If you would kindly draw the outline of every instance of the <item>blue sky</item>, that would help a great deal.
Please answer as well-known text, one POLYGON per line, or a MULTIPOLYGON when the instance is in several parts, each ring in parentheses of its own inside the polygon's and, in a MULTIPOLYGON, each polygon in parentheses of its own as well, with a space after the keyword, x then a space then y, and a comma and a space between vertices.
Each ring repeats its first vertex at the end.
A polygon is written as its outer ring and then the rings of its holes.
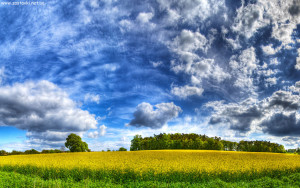
POLYGON ((79 134, 89 145, 92 150, 116 149, 122 146, 129 148, 132 137, 137 134, 145 136, 162 133, 195 133, 221 137, 227 140, 267 140, 283 144, 287 148, 300 147, 300 5, 299 1, 287 0, 272 1, 264 0, 239 1, 225 0, 153 0, 149 1, 123 0, 42 1, 14 4, 10 1, 0 0, 0 149, 13 150, 60 148, 64 143, 66 136, 71 133, 79 134))

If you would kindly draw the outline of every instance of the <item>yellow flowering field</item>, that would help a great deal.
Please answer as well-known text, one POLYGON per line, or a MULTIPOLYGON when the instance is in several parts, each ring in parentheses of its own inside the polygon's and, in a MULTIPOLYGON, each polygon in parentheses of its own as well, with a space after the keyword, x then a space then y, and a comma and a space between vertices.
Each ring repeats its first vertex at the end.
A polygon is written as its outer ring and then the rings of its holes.
POLYGON ((300 168, 300 155, 293 155, 273 153, 256 153, 244 152, 192 150, 159 150, 151 151, 120 152, 102 152, 80 153, 45 154, 29 155, 17 155, 0 157, 0 166, 30 166, 65 169, 72 169, 74 168, 96 170, 116 170, 120 171, 129 170, 139 173, 148 171, 152 171, 156 173, 181 172, 187 173, 190 172, 204 172, 208 173, 229 172, 229 173, 253 171, 258 172, 269 170, 278 170, 282 171, 291 170, 296 170, 300 168))
POLYGON ((61 183, 53 187, 73 187, 77 182, 87 187, 86 182, 90 183, 97 187, 110 187, 128 185, 127 187, 157 187, 163 184, 167 187, 172 185, 181 187, 191 186, 214 187, 216 182, 220 183, 219 187, 244 187, 260 187, 264 185, 260 182, 269 182, 271 187, 288 184, 296 187, 300 184, 299 180, 300 174, 300 155, 272 153, 264 153, 203 150, 149 150, 145 151, 113 152, 60 153, 54 154, 18 155, 4 156, 0 157, 0 180, 4 178, 3 188, 7 185, 16 185, 22 187, 22 181, 31 182, 28 187, 35 187, 35 183, 37 178, 41 185, 52 184, 54 180, 61 183), (21 174, 20 177, 28 177, 15 184, 15 174, 21 174), (11 184, 5 182, 11 180, 11 184))

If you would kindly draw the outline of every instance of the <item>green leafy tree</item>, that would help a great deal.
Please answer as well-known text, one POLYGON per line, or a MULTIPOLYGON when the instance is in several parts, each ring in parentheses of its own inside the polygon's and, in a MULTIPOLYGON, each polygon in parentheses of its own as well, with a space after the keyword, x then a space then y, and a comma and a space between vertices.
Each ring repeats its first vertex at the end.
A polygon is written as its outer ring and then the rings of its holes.
POLYGON ((131 144, 130 151, 142 150, 141 149, 141 145, 142 139, 141 135, 135 135, 133 139, 131 140, 131 144))
POLYGON ((12 155, 18 155, 23 154, 23 152, 14 150, 11 150, 13 151, 9 154, 12 155))
POLYGON ((8 153, 4 150, 0 150, 0 156, 8 155, 6 154, 8 153))
POLYGON ((120 147, 118 151, 127 151, 127 149, 123 147, 120 147))
POLYGON ((72 152, 84 152, 89 151, 88 145, 87 143, 82 141, 81 137, 73 133, 69 135, 66 140, 65 144, 66 148, 67 148, 72 152))
POLYGON ((28 154, 39 154, 39 152, 37 150, 33 149, 29 150, 27 150, 23 153, 28 154))

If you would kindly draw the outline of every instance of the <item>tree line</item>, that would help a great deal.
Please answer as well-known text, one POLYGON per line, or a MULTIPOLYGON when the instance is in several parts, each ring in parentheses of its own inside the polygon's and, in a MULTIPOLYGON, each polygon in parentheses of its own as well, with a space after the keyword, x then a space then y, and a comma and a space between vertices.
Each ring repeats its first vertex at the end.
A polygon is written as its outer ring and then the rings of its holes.
POLYGON ((268 141, 245 141, 243 140, 239 142, 234 142, 223 140, 219 137, 209 137, 205 135, 197 134, 193 133, 187 134, 182 134, 178 133, 172 134, 161 133, 152 137, 144 137, 144 139, 141 135, 137 135, 131 140, 131 144, 130 151, 145 150, 149 150, 172 149, 184 149, 207 150, 214 150, 237 151, 260 152, 269 152, 282 153, 286 152, 284 146, 276 143, 272 143, 268 141))
POLYGON ((64 152, 64 151, 57 149, 43 150, 40 152, 34 149, 29 149, 31 150, 27 150, 23 152, 21 151, 12 150, 11 152, 8 152, 4 150, 0 150, 0 156, 11 155, 22 155, 26 154, 24 155, 31 154, 39 154, 54 153, 60 153, 64 152))
MULTIPOLYGON (((88 148, 88 144, 87 143, 82 141, 81 137, 73 133, 71 133, 66 139, 65 146, 62 146, 61 149, 57 149, 43 150, 40 152, 34 149, 27 150, 23 152, 14 150, 12 152, 8 152, 4 150, 0 150, 0 156, 12 155, 16 155, 39 154, 58 153, 69 152, 90 152, 92 151, 88 148), (65 147, 69 149, 69 151, 65 151, 65 147)), ((127 149, 123 147, 120 147, 118 151, 127 151, 127 149)), ((108 149, 107 151, 112 151, 108 149)))

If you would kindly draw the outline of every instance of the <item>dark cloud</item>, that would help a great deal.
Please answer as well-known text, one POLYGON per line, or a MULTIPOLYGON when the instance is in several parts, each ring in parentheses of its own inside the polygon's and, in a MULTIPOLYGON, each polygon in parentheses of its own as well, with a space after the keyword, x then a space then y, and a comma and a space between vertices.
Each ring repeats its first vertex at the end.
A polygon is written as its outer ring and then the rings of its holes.
POLYGON ((296 116, 298 115, 295 113, 293 113, 289 115, 286 115, 282 113, 276 113, 269 118, 265 120, 261 123, 262 128, 263 126, 263 131, 272 135, 279 136, 300 136, 300 122, 298 118, 296 116))
POLYGON ((52 142, 63 141, 70 132, 82 132, 96 128, 97 122, 95 116, 86 111, 84 111, 77 107, 76 103, 70 99, 68 95, 58 87, 52 83, 47 81, 42 81, 36 82, 17 83, 11 86, 4 86, 0 87, 0 126, 13 126, 20 129, 29 131, 26 136, 32 140, 38 140, 51 143, 52 142))
POLYGON ((248 19, 242 20, 242 24, 246 26, 246 27, 250 29, 252 28, 254 23, 256 22, 254 21, 257 21, 259 17, 259 12, 257 11, 253 12, 246 18, 248 19))
POLYGON ((215 106, 214 107, 215 103, 208 104, 207 106, 212 107, 216 111, 210 119, 209 123, 213 125, 223 123, 228 123, 231 129, 242 133, 246 133, 251 131, 251 125, 256 125, 262 128, 263 132, 273 135, 278 136, 289 136, 300 135, 300 122, 299 118, 300 100, 300 96, 292 92, 298 88, 299 83, 296 82, 295 86, 290 87, 292 91, 284 91, 280 90, 275 92, 269 97, 263 100, 259 101, 249 99, 244 101, 240 103, 236 103, 224 104, 221 106, 215 106))
POLYGON ((145 102, 138 105, 136 110, 133 115, 134 115, 134 119, 130 121, 129 125, 139 127, 143 126, 153 128, 153 129, 160 128, 172 119, 177 117, 180 112, 182 111, 180 107, 175 105, 173 102, 169 103, 162 103, 155 105, 155 110, 151 104, 145 102))
POLYGON ((291 92, 283 91, 278 91, 274 93, 270 99, 269 103, 269 107, 271 108, 276 107, 281 107, 285 110, 296 110, 300 108, 300 104, 299 97, 298 95, 292 95, 291 92))
POLYGON ((297 4, 297 1, 293 1, 295 2, 289 7, 288 12, 293 16, 298 16, 300 13, 300 5, 299 0, 297 4))
POLYGON ((212 116, 209 121, 209 124, 213 125, 218 124, 223 122, 227 122, 227 120, 221 117, 216 117, 212 116))
POLYGON ((225 110, 222 114, 223 118, 219 118, 215 117, 210 119, 210 123, 214 123, 214 124, 222 122, 227 122, 230 124, 230 128, 233 130, 240 131, 238 132, 245 133, 249 131, 250 131, 250 127, 253 120, 258 119, 262 117, 262 112, 257 106, 253 106, 249 108, 239 107, 234 106, 236 107, 230 107, 225 110))

